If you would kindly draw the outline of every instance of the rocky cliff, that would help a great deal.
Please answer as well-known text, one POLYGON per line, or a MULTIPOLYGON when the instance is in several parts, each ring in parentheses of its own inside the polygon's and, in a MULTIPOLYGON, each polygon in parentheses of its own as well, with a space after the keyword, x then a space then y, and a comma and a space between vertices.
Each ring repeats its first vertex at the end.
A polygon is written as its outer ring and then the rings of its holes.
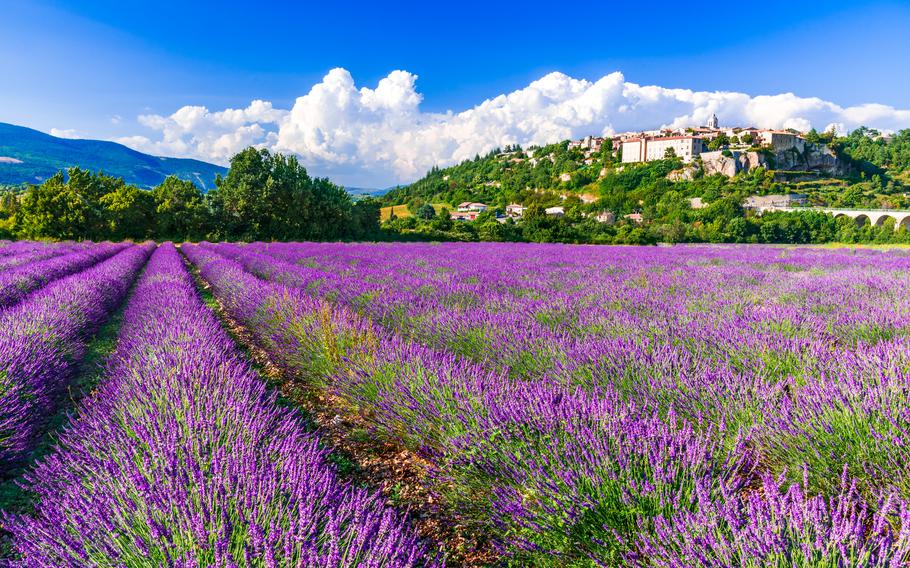
POLYGON ((779 152, 775 156, 774 168, 778 170, 793 171, 803 171, 816 172, 830 176, 841 176, 849 173, 849 166, 837 157, 832 150, 825 145, 806 144, 805 150, 801 153, 795 149, 779 152))
POLYGON ((773 153, 750 151, 713 151, 700 154, 701 166, 705 175, 721 174, 730 177, 742 172, 746 172, 759 166, 768 169, 787 171, 799 171, 812 172, 829 176, 841 176, 849 173, 849 167, 841 160, 825 145, 807 144, 802 152, 794 148, 773 153))
POLYGON ((766 168, 770 168, 771 164, 767 157, 764 153, 756 152, 741 152, 737 151, 727 152, 728 156, 721 151, 714 151, 700 154, 702 165, 705 175, 721 174, 731 178, 738 173, 750 170, 760 166, 766 168))

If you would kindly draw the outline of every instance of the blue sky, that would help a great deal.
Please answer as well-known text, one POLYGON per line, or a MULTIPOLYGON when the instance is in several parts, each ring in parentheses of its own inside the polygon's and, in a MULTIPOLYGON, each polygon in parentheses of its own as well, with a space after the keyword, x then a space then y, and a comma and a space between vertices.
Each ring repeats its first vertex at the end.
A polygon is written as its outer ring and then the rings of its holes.
MULTIPOLYGON (((844 109, 869 102, 910 110, 910 4, 894 2, 803 2, 767 0, 759 4, 692 2, 475 2, 443 3, 266 2, 151 2, 6 0, 0 10, 0 120, 82 137, 122 139, 141 149, 224 161, 225 144, 212 143, 214 134, 297 152, 317 173, 338 176, 346 183, 383 183, 403 181, 426 164, 403 154, 358 164, 353 152, 366 153, 365 142, 339 138, 323 120, 337 127, 364 114, 325 117, 335 111, 300 108, 295 136, 281 132, 285 115, 263 119, 258 115, 232 125, 247 130, 227 132, 220 114, 182 124, 180 132, 167 129, 167 118, 186 105, 204 107, 208 113, 247 108, 252 100, 263 100, 286 113, 333 69, 342 67, 359 87, 374 88, 397 69, 418 77, 413 85, 399 76, 398 88, 419 93, 419 113, 404 126, 398 116, 415 110, 408 104, 388 103, 380 119, 388 128, 372 131, 376 116, 363 125, 362 137, 395 134, 389 146, 412 140, 428 121, 447 121, 433 113, 466 111, 497 95, 521 90, 554 72, 591 84, 618 70, 625 82, 698 92, 730 91, 754 96, 792 93, 801 98, 817 97, 844 109), (220 130, 197 126, 214 116, 220 130), (138 120, 141 114, 163 120, 138 120)), ((476 148, 511 140, 538 141, 547 134, 601 133, 620 107, 600 112, 588 119, 542 125, 535 131, 508 129, 431 139, 434 161, 447 163, 476 148)), ((668 123, 681 117, 678 102, 658 107, 659 122, 668 123)), ((834 112, 814 116, 853 128, 853 119, 834 112)), ((773 122, 803 117, 821 128, 807 111, 798 110, 773 122)), ((880 119, 889 128, 904 116, 880 119)), ((747 118, 762 121, 765 115, 746 114, 747 118)), ((744 115, 730 110, 730 120, 744 115)))

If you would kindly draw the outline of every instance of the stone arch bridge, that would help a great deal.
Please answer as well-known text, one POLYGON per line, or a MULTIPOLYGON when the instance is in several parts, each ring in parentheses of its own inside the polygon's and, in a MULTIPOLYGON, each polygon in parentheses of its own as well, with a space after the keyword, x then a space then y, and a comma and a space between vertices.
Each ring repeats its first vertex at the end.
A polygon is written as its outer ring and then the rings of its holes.
POLYGON ((855 220, 858 225, 870 224, 876 226, 884 226, 889 219, 893 219, 895 232, 902 227, 910 232, 910 210, 864 209, 840 208, 812 207, 767 207, 761 209, 760 212, 771 211, 785 211, 789 212, 814 211, 832 214, 835 218, 845 216, 855 220))

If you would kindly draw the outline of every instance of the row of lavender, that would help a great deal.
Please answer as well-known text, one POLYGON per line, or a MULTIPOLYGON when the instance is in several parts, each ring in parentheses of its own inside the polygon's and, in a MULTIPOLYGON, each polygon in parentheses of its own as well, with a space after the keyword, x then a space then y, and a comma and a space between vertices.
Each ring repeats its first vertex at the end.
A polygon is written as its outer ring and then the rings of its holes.
MULTIPOLYGON (((356 246, 348 253, 337 245, 252 245, 279 258, 324 264, 326 270, 317 278, 319 294, 336 298, 386 326, 426 344, 506 369, 511 376, 589 386, 610 385, 641 405, 724 424, 729 444, 746 428, 760 437, 763 453, 778 473, 786 469, 795 481, 808 460, 813 489, 832 489, 845 463, 873 495, 894 488, 910 499, 910 477, 905 469, 910 405, 901 391, 910 362, 910 290, 904 284, 910 270, 907 254, 774 248, 640 249, 631 259, 627 249, 545 246, 532 250, 456 245, 403 247, 398 255, 382 247, 356 246), (459 260, 469 257, 478 261, 460 268, 459 260)), ((313 269, 296 264, 272 270, 271 276, 302 269, 313 287, 313 269)))
MULTIPOLYGON (((38 252, 59 250, 61 248, 74 246, 74 242, 70 241, 53 242, 35 241, 0 241, 0 259, 5 259, 13 256, 38 252)), ((87 240, 86 245, 91 244, 87 240)))
POLYGON ((86 249, 92 246, 91 242, 86 241, 79 243, 72 242, 50 243, 34 243, 26 241, 15 243, 19 246, 10 246, 0 250, 0 260, 0 271, 47 259, 67 253, 86 249))
POLYGON ((64 247, 58 254, 28 262, 0 271, 0 308, 10 306, 20 301, 30 293, 55 280, 79 272, 113 256, 128 247, 129 243, 100 243, 87 246, 79 245, 70 250, 64 247))
MULTIPOLYGON (((63 255, 51 260, 56 261, 47 272, 30 268, 30 283, 49 280, 62 273, 76 273, 51 283, 0 312, 0 472, 7 472, 12 466, 22 463, 33 449, 77 368, 88 339, 123 299, 154 245, 104 245, 92 246, 88 251, 63 255), (106 257, 112 257, 85 270, 78 271, 106 257)), ((12 297, 4 288, 3 298, 12 297)), ((45 262, 38 262, 30 266, 41 266, 45 262)))
POLYGON ((25 479, 38 496, 33 516, 8 516, 4 521, 22 566, 409 566, 433 564, 405 521, 376 495, 340 483, 317 440, 290 410, 283 408, 244 362, 212 312, 203 303, 175 247, 166 243, 153 254, 124 314, 117 350, 108 362, 104 383, 81 407, 78 416, 59 436, 58 448, 25 479))
POLYGON ((221 298, 276 359, 317 386, 329 389, 375 425, 380 433, 427 456, 436 466, 428 480, 453 508, 479 523, 491 518, 505 552, 537 562, 549 558, 662 565, 791 565, 791 558, 842 565, 880 565, 906 561, 908 548, 907 475, 907 290, 907 256, 770 250, 702 249, 675 251, 549 247, 420 246, 395 252, 382 246, 304 245, 206 245, 186 248, 221 298), (244 268, 290 287, 253 278, 244 268), (349 306, 385 325, 377 328, 349 306), (341 305, 326 305, 318 296, 330 297, 341 305), (450 351, 482 363, 470 364, 450 351), (478 262, 454 264, 467 256, 478 262))

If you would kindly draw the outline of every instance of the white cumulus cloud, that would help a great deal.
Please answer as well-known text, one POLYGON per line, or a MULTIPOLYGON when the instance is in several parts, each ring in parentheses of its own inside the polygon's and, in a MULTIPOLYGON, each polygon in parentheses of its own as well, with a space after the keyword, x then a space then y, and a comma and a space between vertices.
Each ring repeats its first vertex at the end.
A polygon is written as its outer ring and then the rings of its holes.
POLYGON ((275 109, 268 101, 254 100, 246 109, 229 109, 213 112, 203 106, 185 106, 168 116, 151 114, 138 116, 139 123, 158 133, 157 139, 137 135, 119 138, 116 141, 141 151, 158 155, 199 158, 220 163, 227 163, 231 156, 247 146, 273 146, 275 139, 277 125, 289 111, 275 109))
POLYGON ((50 133, 51 135, 59 138, 72 139, 76 139, 81 138, 79 134, 76 130, 72 129, 65 129, 51 128, 50 133))
POLYGON ((337 67, 286 110, 276 109, 268 101, 254 100, 247 108, 213 111, 201 106, 185 106, 169 116, 140 115, 139 122, 157 133, 154 139, 140 135, 118 140, 139 150, 165 155, 187 156, 226 163, 231 155, 249 144, 295 154, 316 175, 327 175, 344 184, 380 186, 413 181, 435 165, 446 166, 506 144, 537 145, 593 134, 606 135, 621 131, 704 125, 713 112, 723 124, 774 128, 819 129, 836 128, 840 133, 865 125, 888 131, 910 127, 910 111, 875 103, 846 107, 818 98, 799 97, 791 93, 755 96, 734 92, 709 92, 639 85, 628 81, 617 71, 594 81, 573 78, 558 72, 551 73, 518 90, 486 100, 459 112, 433 113, 420 110, 423 98, 416 88, 417 75, 401 70, 393 71, 373 88, 357 86, 349 71, 337 67))

